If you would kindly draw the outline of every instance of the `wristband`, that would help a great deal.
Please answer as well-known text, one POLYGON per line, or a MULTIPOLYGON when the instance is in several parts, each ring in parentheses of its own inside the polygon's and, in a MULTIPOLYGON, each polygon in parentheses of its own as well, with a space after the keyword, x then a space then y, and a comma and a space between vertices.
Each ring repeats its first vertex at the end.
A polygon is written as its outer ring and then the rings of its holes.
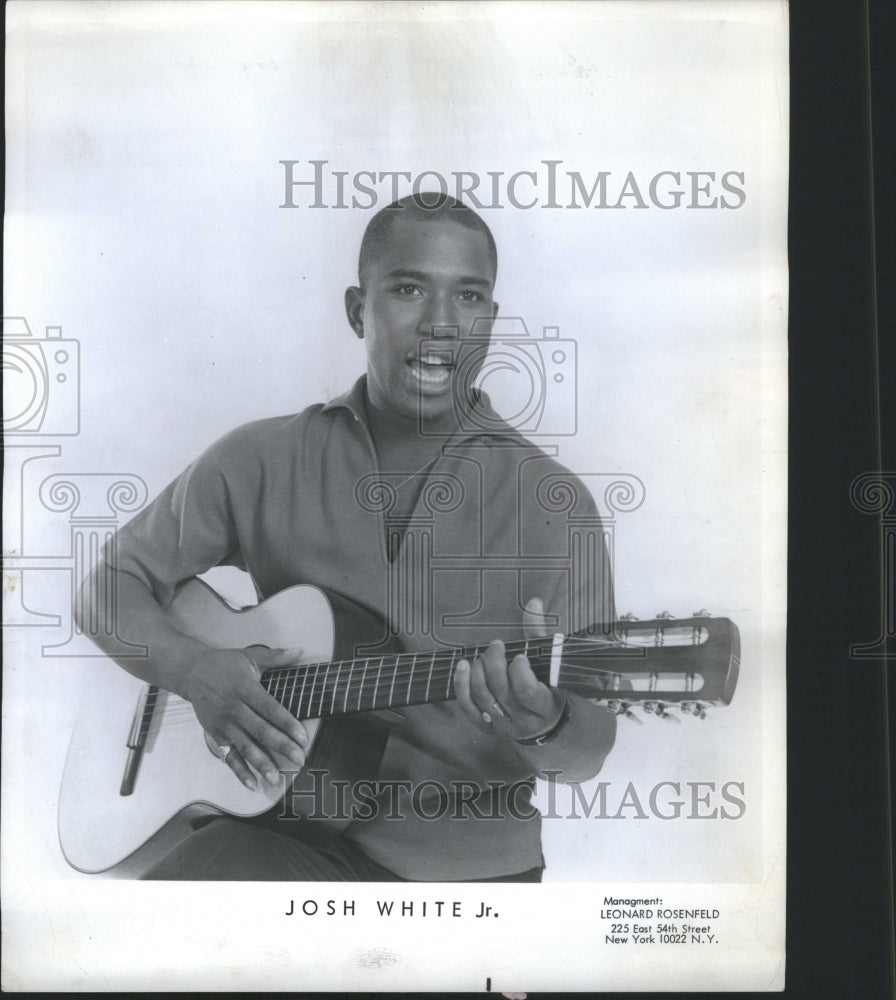
POLYGON ((563 710, 560 717, 555 725, 545 733, 537 736, 519 739, 514 741, 521 746, 541 746, 554 740, 565 726, 569 719, 569 706, 568 701, 564 701, 563 710))

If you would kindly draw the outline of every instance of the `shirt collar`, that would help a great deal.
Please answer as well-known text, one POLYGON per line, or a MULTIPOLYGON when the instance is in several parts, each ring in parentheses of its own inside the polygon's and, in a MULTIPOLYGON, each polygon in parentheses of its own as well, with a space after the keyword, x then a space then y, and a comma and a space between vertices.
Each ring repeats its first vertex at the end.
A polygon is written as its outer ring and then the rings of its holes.
MULTIPOLYGON (((521 436, 518 431, 504 421, 493 408, 487 393, 482 390, 477 390, 477 402, 476 411, 481 417, 483 426, 478 426, 474 419, 469 427, 459 428, 448 440, 451 444, 467 440, 498 438, 518 440, 521 436)), ((367 375, 363 374, 349 390, 323 405, 321 413, 339 409, 347 409, 353 416, 355 420, 367 427, 367 415, 365 401, 367 375)))
POLYGON ((366 409, 364 401, 367 377, 364 373, 349 390, 323 405, 321 413, 340 408, 348 409, 352 413, 355 419, 366 424, 366 409))

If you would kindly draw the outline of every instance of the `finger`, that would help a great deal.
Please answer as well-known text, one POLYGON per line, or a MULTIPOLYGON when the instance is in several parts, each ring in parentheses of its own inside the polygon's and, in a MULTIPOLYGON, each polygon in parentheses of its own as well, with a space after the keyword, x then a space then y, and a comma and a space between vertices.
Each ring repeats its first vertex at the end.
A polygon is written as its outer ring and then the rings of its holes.
POLYGON ((526 638, 534 638, 547 636, 549 632, 546 622, 546 616, 542 599, 536 596, 531 598, 527 603, 523 615, 523 627, 526 638))
POLYGON ((271 648, 260 646, 246 648, 245 653, 262 674, 266 670, 277 667, 283 667, 295 665, 300 661, 303 651, 302 647, 278 648, 271 648))
POLYGON ((248 788, 254 791, 259 787, 257 779, 229 738, 215 738, 215 742, 221 747, 227 746, 231 748, 226 756, 222 758, 224 762, 241 782, 248 788))
POLYGON ((301 658, 303 651, 303 647, 291 647, 289 648, 271 648, 264 651, 265 666, 286 666, 296 664, 301 658))
POLYGON ((454 673, 454 690, 457 701, 470 720, 481 727, 482 721, 481 712, 475 705, 472 700, 470 684, 471 680, 471 665, 468 660, 462 659, 456 665, 454 673))
POLYGON ((511 690, 515 699, 529 711, 538 714, 551 711, 554 703, 554 696, 549 687, 540 682, 532 670, 527 658, 521 654, 513 659, 507 671, 511 690))
MULTIPOLYGON (((498 698, 489 685, 486 675, 483 657, 477 657, 472 664, 470 675, 470 688, 472 701, 479 711, 481 717, 486 714, 492 717, 504 713, 498 698), (498 710, 493 706, 498 705, 498 710)), ((506 698, 508 689, 506 679, 504 679, 504 693, 506 698)), ((502 669, 506 671, 506 660, 502 669)))
POLYGON ((253 732, 244 729, 234 735, 233 743, 234 751, 228 759, 241 759, 244 763, 250 765, 272 788, 280 782, 281 777, 278 765, 253 732))
MULTIPOLYGON (((266 746, 288 756, 297 763, 301 763, 297 756, 292 755, 297 751, 308 746, 307 732, 301 722, 287 709, 264 690, 263 686, 251 683, 241 689, 239 693, 245 703, 249 705, 253 711, 272 727, 280 731, 275 735, 267 734, 267 738, 261 741, 266 746)), ((253 728, 249 727, 249 732, 253 733, 253 728)))
POLYGON ((499 640, 495 640, 487 648, 482 656, 483 677, 486 689, 484 695, 487 699, 483 707, 490 712, 495 701, 502 710, 507 707, 507 702, 511 693, 508 680, 506 654, 505 645, 499 640))
POLYGON ((305 756, 304 749, 308 743, 307 733, 304 726, 272 698, 262 692, 261 696, 254 692, 237 714, 237 722, 252 739, 266 752, 275 752, 287 757, 294 763, 300 765, 304 762, 305 756))

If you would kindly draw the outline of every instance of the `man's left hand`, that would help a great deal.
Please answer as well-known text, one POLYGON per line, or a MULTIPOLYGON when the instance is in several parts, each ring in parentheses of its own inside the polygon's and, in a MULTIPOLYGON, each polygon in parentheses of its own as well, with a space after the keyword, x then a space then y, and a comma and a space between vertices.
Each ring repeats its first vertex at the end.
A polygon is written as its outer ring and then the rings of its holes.
MULTIPOLYGON (((503 642, 495 639, 472 664, 466 660, 459 661, 455 670, 455 692, 459 703, 470 719, 479 729, 490 734, 513 739, 526 739, 548 732, 556 726, 563 712, 564 698, 560 692, 545 685, 537 679, 525 655, 519 653, 508 665, 503 642)), ((523 617, 524 630, 528 639, 546 635, 543 604, 539 598, 532 598, 526 605, 523 617)))

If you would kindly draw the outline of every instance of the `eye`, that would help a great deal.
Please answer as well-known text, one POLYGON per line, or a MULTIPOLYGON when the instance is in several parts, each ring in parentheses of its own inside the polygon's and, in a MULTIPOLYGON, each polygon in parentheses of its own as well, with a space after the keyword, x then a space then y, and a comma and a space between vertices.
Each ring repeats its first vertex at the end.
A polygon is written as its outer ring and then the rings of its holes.
POLYGON ((417 286, 413 284, 402 284, 394 288, 395 293, 401 296, 405 296, 410 297, 422 295, 421 289, 417 286))
POLYGON ((483 301, 484 297, 480 292, 468 289, 461 292, 460 295, 461 300, 468 303, 478 303, 483 301))

